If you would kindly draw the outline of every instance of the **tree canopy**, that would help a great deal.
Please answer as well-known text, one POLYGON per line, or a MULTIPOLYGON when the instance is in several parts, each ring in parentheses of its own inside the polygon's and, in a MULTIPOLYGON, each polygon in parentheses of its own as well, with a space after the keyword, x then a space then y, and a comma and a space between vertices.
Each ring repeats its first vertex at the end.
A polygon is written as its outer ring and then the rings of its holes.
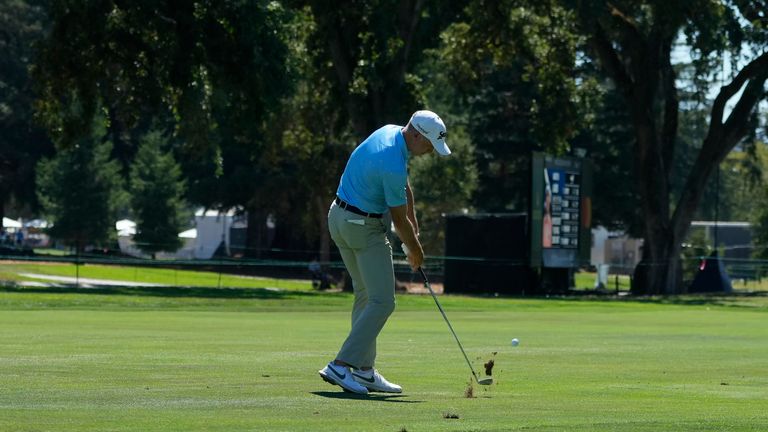
POLYGON ((29 74, 29 69, 35 60, 35 45, 43 39, 48 24, 43 2, 33 1, 5 1, 0 3, 0 218, 4 217, 6 205, 13 200, 20 207, 28 207, 30 211, 38 209, 35 193, 35 165, 37 160, 52 153, 53 147, 43 128, 36 124, 34 105, 35 96, 34 83, 29 74))
MULTIPOLYGON (((310 250, 327 259, 331 250, 324 219, 348 155, 361 140, 384 123, 405 124, 412 112, 426 107, 447 119, 450 140, 457 148, 451 160, 429 159, 411 165, 412 182, 432 250, 440 251, 440 214, 457 211, 525 211, 529 205, 530 159, 533 151, 569 156, 584 149, 595 164, 594 220, 612 228, 624 229, 644 239, 643 262, 636 271, 636 293, 682 292, 680 246, 694 217, 711 215, 713 193, 724 187, 723 215, 759 220, 760 216, 741 203, 762 181, 760 149, 766 119, 758 104, 765 100, 768 75, 768 4, 764 1, 500 0, 402 1, 356 0, 343 6, 323 0, 150 2, 143 0, 54 0, 47 2, 16 0, 1 5, 0 60, 0 201, 6 205, 13 196, 33 207, 30 182, 36 165, 41 182, 55 175, 54 159, 35 165, 55 148, 61 158, 89 145, 124 180, 128 178, 144 136, 155 130, 167 143, 166 150, 179 164, 186 187, 183 198, 191 205, 248 212, 247 253, 260 257, 268 248, 264 220, 276 216, 282 249, 310 250), (720 186, 713 187, 713 177, 722 163, 720 186)), ((38 185, 49 211, 53 202, 49 183, 38 185)))
POLYGON ((130 172, 130 185, 131 205, 137 222, 137 230, 134 240, 141 250, 154 256, 156 252, 163 251, 173 252, 183 245, 178 235, 186 226, 186 208, 183 198, 185 186, 179 166, 174 159, 172 154, 163 148, 164 139, 160 132, 152 131, 143 138, 130 172))
MULTIPOLYGON (((706 183, 713 171, 748 134, 751 115, 759 101, 765 98, 765 82, 768 77, 768 54, 765 50, 765 20, 741 21, 753 12, 746 2, 724 3, 703 0, 683 3, 658 1, 629 2, 575 1, 571 6, 578 16, 581 32, 586 35, 589 50, 625 101, 636 138, 631 153, 634 164, 633 174, 641 200, 644 229, 643 260, 637 270, 634 290, 640 293, 677 293, 683 291, 679 259, 681 243, 701 200, 706 183), (763 52, 741 62, 733 60, 734 76, 720 90, 713 102, 707 132, 696 155, 695 161, 688 172, 674 172, 674 159, 680 124, 680 99, 676 72, 672 64, 673 44, 681 34, 685 35, 699 78, 706 77, 726 49, 738 55, 747 41, 763 52), (671 182, 674 177, 686 178, 678 198, 673 199, 671 182), (729 114, 725 114, 726 103, 734 97, 736 102, 729 114)), ((706 91, 713 81, 703 79, 696 83, 706 91)))
POLYGON ((125 202, 124 183, 118 163, 111 158, 112 143, 104 140, 105 130, 101 117, 92 130, 93 135, 81 138, 70 147, 59 152, 53 158, 40 160, 37 169, 38 194, 45 214, 53 224, 49 231, 52 236, 82 250, 88 245, 107 246, 115 235, 115 224, 118 208, 125 202))

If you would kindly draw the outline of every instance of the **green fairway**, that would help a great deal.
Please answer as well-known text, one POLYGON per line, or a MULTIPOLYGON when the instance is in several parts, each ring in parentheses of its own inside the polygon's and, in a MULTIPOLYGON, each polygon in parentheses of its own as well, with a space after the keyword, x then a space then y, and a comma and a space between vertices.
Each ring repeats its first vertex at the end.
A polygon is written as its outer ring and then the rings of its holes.
POLYGON ((272 279, 223 274, 212 271, 203 271, 168 269, 157 267, 121 266, 117 265, 87 264, 58 263, 33 261, 21 263, 17 262, 0 261, 0 281, 46 281, 43 275, 85 278, 123 282, 150 283, 173 286, 200 287, 227 287, 248 288, 271 287, 290 290, 305 290, 311 288, 311 282, 307 281, 272 279), (38 275, 32 278, 29 274, 38 275))
POLYGON ((347 331, 351 298, 348 294, 250 289, 110 289, 4 288, 0 294, 0 431, 447 431, 570 430, 764 430, 768 428, 767 317, 766 297, 687 297, 666 301, 539 300, 444 296, 441 301, 478 372, 489 358, 495 359, 494 386, 474 388, 475 398, 464 397, 471 374, 430 296, 398 296, 398 308, 379 339, 379 368, 389 379, 404 386, 403 395, 352 397, 321 381, 316 371, 333 357, 347 331), (509 345, 513 336, 521 340, 519 348, 509 345))

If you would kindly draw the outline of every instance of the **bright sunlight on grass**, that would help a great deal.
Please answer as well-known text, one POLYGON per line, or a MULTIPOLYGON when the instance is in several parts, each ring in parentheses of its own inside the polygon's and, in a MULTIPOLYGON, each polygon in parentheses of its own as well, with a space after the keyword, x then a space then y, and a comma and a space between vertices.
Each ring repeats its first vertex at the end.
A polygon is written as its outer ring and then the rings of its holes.
POLYGON ((689 296, 641 299, 515 299, 442 295, 441 301, 478 372, 483 370, 483 363, 494 358, 494 386, 473 389, 474 398, 466 398, 471 373, 429 295, 398 295, 398 307, 379 339, 379 370, 404 387, 403 395, 351 396, 321 381, 316 371, 334 356, 348 329, 352 295, 295 290, 188 288, 103 288, 7 287, 0 289, 0 430, 27 431, 171 431, 242 430, 285 431, 457 431, 562 430, 574 431, 761 430, 768 428, 768 412, 764 408, 768 387, 764 358, 768 358, 767 296, 689 296), (512 337, 521 340, 518 348, 510 345, 512 337))
POLYGON ((291 280, 242 276, 210 271, 201 271, 170 269, 155 267, 123 266, 112 265, 90 264, 76 266, 72 263, 24 262, 16 262, 0 261, 0 280, 19 281, 23 280, 46 281, 44 277, 38 276, 32 277, 28 275, 42 275, 85 278, 116 281, 116 285, 123 282, 150 283, 171 286, 209 287, 263 288, 268 287, 291 290, 307 290, 311 288, 311 282, 302 280, 291 280))

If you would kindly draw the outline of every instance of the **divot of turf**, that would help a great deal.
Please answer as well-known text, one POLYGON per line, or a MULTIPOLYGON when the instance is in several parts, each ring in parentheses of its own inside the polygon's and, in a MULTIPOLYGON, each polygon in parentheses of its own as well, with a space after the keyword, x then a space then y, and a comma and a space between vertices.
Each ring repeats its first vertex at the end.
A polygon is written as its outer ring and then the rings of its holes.
POLYGON ((474 388, 472 380, 470 380, 466 389, 465 388, 464 397, 467 398, 473 398, 475 397, 474 392, 474 388))

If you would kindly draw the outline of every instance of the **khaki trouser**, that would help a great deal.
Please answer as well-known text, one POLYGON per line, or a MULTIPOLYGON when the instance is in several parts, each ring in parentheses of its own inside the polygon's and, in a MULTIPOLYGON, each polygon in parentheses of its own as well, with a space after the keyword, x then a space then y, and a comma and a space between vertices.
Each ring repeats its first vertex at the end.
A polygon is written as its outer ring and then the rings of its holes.
POLYGON ((386 236, 386 229, 381 219, 364 217, 340 208, 334 201, 329 211, 328 218, 330 234, 340 251, 343 260, 353 282, 354 296, 351 330, 336 358, 357 368, 374 367, 376 355, 376 339, 395 307, 395 282, 391 246, 386 236))

